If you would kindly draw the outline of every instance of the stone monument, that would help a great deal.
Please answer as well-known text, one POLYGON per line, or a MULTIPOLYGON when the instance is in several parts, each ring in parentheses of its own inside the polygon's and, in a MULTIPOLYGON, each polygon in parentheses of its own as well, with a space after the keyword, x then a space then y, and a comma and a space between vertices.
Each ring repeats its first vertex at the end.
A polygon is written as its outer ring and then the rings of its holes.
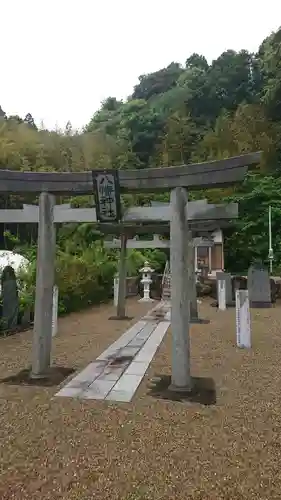
POLYGON ((270 280, 268 271, 259 264, 255 264, 250 267, 248 271, 248 285, 249 295, 250 307, 255 308, 270 308, 272 304, 271 301, 271 295, 270 280))
POLYGON ((3 270, 1 278, 1 287, 2 309, 2 323, 1 325, 3 330, 12 330, 16 328, 18 323, 19 303, 18 290, 16 278, 14 270, 11 266, 6 266, 3 270))

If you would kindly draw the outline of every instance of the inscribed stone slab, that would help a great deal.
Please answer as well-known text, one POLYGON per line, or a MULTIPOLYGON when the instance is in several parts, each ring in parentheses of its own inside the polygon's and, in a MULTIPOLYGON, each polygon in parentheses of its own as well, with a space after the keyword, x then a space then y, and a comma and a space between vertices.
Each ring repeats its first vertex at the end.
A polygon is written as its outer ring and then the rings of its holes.
POLYGON ((250 266, 248 273, 248 285, 249 295, 250 307, 257 308, 271 307, 271 293, 269 273, 266 269, 258 268, 254 266, 250 266))

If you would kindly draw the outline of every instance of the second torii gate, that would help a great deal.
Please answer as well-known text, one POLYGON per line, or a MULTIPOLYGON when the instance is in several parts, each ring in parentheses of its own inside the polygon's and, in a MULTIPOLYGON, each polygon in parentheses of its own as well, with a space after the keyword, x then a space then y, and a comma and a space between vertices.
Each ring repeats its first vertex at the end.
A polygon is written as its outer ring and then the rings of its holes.
MULTIPOLYGON (((192 323, 207 322, 207 320, 200 320, 198 316, 197 296, 196 289, 196 272, 197 268, 195 256, 196 254, 196 249, 200 247, 211 248, 214 244, 213 240, 201 237, 194 237, 191 244, 194 248, 194 262, 189 264, 193 266, 189 270, 189 272, 192 277, 191 279, 194 283, 190 292, 192 294, 190 297, 190 322, 192 323)), ((170 249, 170 240, 160 239, 159 234, 153 236, 153 240, 139 240, 135 238, 129 239, 127 241, 127 249, 153 249, 157 248, 164 249, 170 249)), ((121 249, 121 239, 115 239, 107 241, 109 240, 104 241, 104 247, 111 249, 121 249)), ((193 253, 193 250, 190 251, 193 253)))

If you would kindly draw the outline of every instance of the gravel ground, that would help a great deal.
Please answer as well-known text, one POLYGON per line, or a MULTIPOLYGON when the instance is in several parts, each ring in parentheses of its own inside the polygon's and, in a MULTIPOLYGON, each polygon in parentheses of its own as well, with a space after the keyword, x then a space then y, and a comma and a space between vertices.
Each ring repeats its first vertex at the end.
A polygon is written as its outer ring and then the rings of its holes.
MULTIPOLYGON (((111 500, 173 499, 220 500, 281 499, 281 416, 280 365, 281 340, 280 331, 281 307, 277 306, 269 310, 252 310, 253 349, 241 351, 235 347, 235 310, 219 312, 205 301, 200 307, 201 316, 211 318, 211 324, 193 325, 191 331, 192 375, 213 378, 216 386, 217 404, 212 406, 159 400, 148 394, 149 381, 157 374, 170 374, 171 335, 167 335, 151 365, 132 403, 120 404, 59 398, 51 399, 57 388, 16 387, 0 384, 1 410, 0 435, 1 453, 0 500, 20 499, 111 500)), ((131 322, 107 321, 113 310, 108 305, 81 314, 69 316, 60 321, 60 333, 55 342, 54 360, 57 364, 82 369, 120 335, 131 322)), ((1 352, 1 378, 27 367, 30 348, 30 332, 0 340, 1 352)), ((135 315, 135 320, 149 309, 146 305, 130 301, 127 313, 135 315)))

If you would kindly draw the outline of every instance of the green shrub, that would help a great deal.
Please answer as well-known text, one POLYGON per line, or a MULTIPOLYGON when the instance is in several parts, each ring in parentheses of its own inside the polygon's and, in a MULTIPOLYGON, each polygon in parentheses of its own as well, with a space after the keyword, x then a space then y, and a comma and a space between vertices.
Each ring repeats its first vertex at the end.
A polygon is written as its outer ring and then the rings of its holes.
MULTIPOLYGON (((119 257, 120 255, 119 250, 108 250, 103 247, 103 242, 99 240, 84 248, 80 244, 77 253, 71 253, 70 247, 58 248, 56 259, 55 281, 59 289, 59 314, 64 314, 79 310, 88 306, 105 302, 113 296, 113 286, 114 276, 118 268, 119 257)), ((29 268, 21 271, 19 275, 20 303, 20 308, 22 312, 26 309, 34 310, 36 278, 36 252, 34 247, 29 247, 20 252, 31 261, 29 268)), ((128 276, 139 276, 139 270, 144 264, 145 260, 149 260, 150 265, 158 272, 162 271, 165 263, 166 257, 165 253, 158 250, 138 251, 140 250, 129 250, 127 260, 127 272, 128 276)))

